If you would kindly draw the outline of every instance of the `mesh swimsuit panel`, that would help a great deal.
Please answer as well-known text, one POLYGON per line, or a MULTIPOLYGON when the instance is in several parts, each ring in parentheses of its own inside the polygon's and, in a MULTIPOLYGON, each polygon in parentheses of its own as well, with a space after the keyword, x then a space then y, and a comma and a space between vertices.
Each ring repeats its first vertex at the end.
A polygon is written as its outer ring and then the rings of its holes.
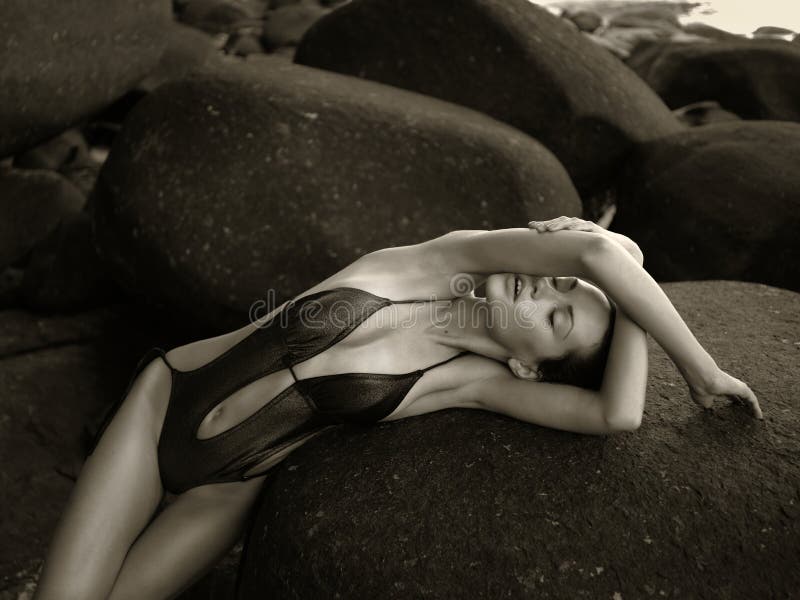
POLYGON ((374 423, 391 414, 426 371, 468 353, 462 352, 426 368, 403 374, 347 373, 297 379, 293 367, 333 346, 381 308, 395 303, 418 302, 417 300, 396 302, 356 288, 342 287, 311 294, 290 302, 273 318, 207 364, 189 371, 180 371, 170 366, 163 349, 153 348, 140 360, 127 391, 108 415, 95 440, 95 445, 129 390, 136 376, 154 357, 160 356, 172 371, 172 388, 158 447, 158 461, 164 488, 174 494, 200 485, 249 479, 267 471, 245 475, 253 467, 278 451, 325 428, 344 423, 374 423), (252 382, 283 369, 289 369, 295 381, 249 416, 213 437, 198 440, 197 429, 209 413, 232 394, 252 382))

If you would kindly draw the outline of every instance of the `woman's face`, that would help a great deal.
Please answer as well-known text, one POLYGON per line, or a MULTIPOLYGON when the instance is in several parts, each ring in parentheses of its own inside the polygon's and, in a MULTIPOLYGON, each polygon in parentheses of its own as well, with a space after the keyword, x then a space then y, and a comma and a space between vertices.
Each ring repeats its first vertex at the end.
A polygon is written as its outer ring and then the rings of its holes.
POLYGON ((611 307, 604 293, 594 285, 575 277, 548 277, 522 274, 503 273, 491 275, 486 282, 486 297, 490 311, 489 335, 508 350, 510 356, 518 359, 532 368, 542 360, 560 358, 574 351, 579 351, 594 346, 601 341, 609 325, 611 307))

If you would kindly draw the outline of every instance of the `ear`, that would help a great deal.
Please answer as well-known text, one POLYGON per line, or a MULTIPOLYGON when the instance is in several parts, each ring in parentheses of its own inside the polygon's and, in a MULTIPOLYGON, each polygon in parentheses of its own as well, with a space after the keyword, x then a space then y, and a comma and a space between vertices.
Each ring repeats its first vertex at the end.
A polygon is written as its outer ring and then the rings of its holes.
POLYGON ((516 377, 527 380, 534 381, 540 380, 542 375, 538 368, 538 365, 534 363, 529 364, 525 363, 518 359, 513 357, 508 359, 507 364, 516 377))

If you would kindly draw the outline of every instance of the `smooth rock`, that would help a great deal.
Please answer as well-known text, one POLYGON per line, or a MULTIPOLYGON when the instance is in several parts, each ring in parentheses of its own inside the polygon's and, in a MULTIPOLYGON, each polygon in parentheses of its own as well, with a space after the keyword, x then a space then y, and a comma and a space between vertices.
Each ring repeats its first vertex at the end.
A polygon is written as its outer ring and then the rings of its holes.
POLYGON ((76 165, 84 165, 88 160, 88 147, 82 133, 77 129, 70 129, 38 146, 16 156, 13 162, 14 167, 25 169, 44 169, 56 171, 62 171, 76 165))
POLYGON ((254 33, 241 33, 237 32, 229 37, 224 48, 225 52, 229 54, 233 54, 237 56, 247 56, 251 54, 259 54, 264 53, 264 48, 261 43, 260 38, 261 36, 254 33))
POLYGON ((602 17, 594 11, 578 10, 574 12, 568 11, 561 15, 564 18, 568 19, 574 23, 580 31, 592 32, 599 28, 603 23, 602 17))
POLYGON ((32 248, 51 233, 65 216, 79 212, 86 203, 86 198, 73 184, 55 172, 44 170, 14 170, 0 174, 0 268, 4 268, 25 257, 32 248))
POLYGON ((241 326, 253 304, 267 296, 273 307, 323 280, 367 252, 388 246, 416 243, 458 228, 493 228, 525 225, 529 219, 580 213, 580 201, 563 168, 548 150, 521 132, 466 108, 379 84, 296 65, 265 56, 258 61, 231 59, 222 68, 162 86, 139 104, 126 121, 101 172, 95 195, 97 244, 118 282, 176 311, 176 318, 222 329, 241 326))
POLYGON ((130 308, 124 305, 110 305, 86 311, 78 315, 44 315, 21 309, 0 311, 0 359, 12 356, 57 346, 81 344, 103 336, 104 330, 114 326, 122 316, 129 314, 130 308))
POLYGON ((294 451, 267 479, 243 561, 239 600, 261 599, 266 591, 273 600, 322 597, 402 599, 501 598, 698 598, 740 600, 793 596, 800 583, 800 503, 800 438, 798 431, 800 368, 800 324, 796 316, 800 294, 762 285, 719 281, 670 284, 662 286, 700 341, 723 369, 747 382, 759 397, 766 420, 756 421, 745 408, 723 399, 707 412, 692 403, 682 378, 658 344, 649 339, 649 378, 644 419, 639 431, 608 436, 588 436, 555 431, 480 410, 453 409, 373 426, 345 426, 331 430, 294 451))
POLYGON ((800 171, 797 167, 800 154, 800 123, 735 121, 696 128, 638 147, 620 178, 617 193, 617 213, 611 229, 626 234, 638 243, 645 255, 645 268, 658 281, 697 279, 728 279, 754 281, 800 291, 800 246, 797 242, 797 233, 800 229, 800 171))
POLYGON ((24 276, 24 269, 16 267, 7 267, 0 272, 0 310, 12 308, 16 308, 22 305, 21 294, 22 281, 24 276))
POLYGON ((800 48, 781 40, 745 40, 710 44, 680 44, 669 43, 654 45, 627 62, 664 100, 670 107, 675 108, 698 101, 711 100, 719 102, 722 107, 746 119, 759 119, 800 121, 800 52, 800 48))
POLYGON ((186 24, 212 34, 223 33, 230 33, 242 27, 253 26, 255 22, 260 16, 249 3, 238 0, 188 0, 182 4, 177 16, 180 21, 186 24))
POLYGON ((744 36, 732 33, 709 25, 704 23, 694 22, 682 26, 685 33, 701 36, 716 41, 735 41, 740 42, 746 39, 744 36))
POLYGON ((13 164, 16 168, 29 169, 44 169, 58 172, 68 179, 87 197, 90 193, 100 168, 100 163, 94 160, 83 134, 80 129, 70 129, 38 146, 14 157, 13 164))
POLYGON ((792 30, 784 27, 772 26, 761 26, 756 29, 753 33, 754 36, 792 36, 796 33, 792 30))
POLYGON ((266 13, 261 40, 265 48, 269 50, 274 50, 280 47, 289 45, 294 46, 298 45, 306 31, 318 20, 330 11, 314 0, 303 0, 296 3, 279 7, 266 13))
POLYGON ((674 28, 680 28, 679 16, 685 12, 684 6, 678 3, 671 5, 667 4, 655 5, 638 5, 631 3, 627 6, 623 3, 620 8, 613 10, 609 16, 609 25, 618 27, 631 26, 638 27, 642 23, 649 23, 658 26, 670 26, 674 28))
POLYGON ((51 235, 33 249, 22 283, 22 296, 27 308, 43 311, 65 312, 90 309, 107 303, 120 295, 118 288, 107 272, 95 249, 92 236, 92 220, 89 214, 82 212, 64 218, 51 235))
POLYGON ((609 20, 608 28, 645 28, 654 30, 662 33, 665 35, 672 35, 682 31, 676 19, 651 18, 634 14, 628 14, 624 13, 613 17, 609 20))
POLYGON ((0 38, 5 49, 0 55, 0 157, 19 153, 56 134, 108 104, 129 90, 155 66, 165 46, 162 32, 171 17, 171 3, 167 0, 87 0, 79 3, 60 0, 4 0, 0 22, 0 38))
POLYGON ((307 32, 297 50, 296 62, 394 85, 474 108, 524 131, 551 149, 566 167, 582 196, 606 186, 634 144, 680 130, 680 126, 660 99, 619 61, 586 39, 583 34, 542 8, 526 0, 404 0, 354 0, 323 18, 307 32))
POLYGON ((158 64, 150 74, 138 84, 137 89, 148 93, 164 83, 185 77, 192 71, 213 60, 217 51, 213 36, 200 30, 176 22, 171 24, 167 29, 165 35, 167 46, 158 64))
POLYGON ((694 127, 713 123, 737 120, 741 120, 739 116, 722 108, 717 101, 704 101, 688 105, 672 111, 678 119, 685 124, 694 127))

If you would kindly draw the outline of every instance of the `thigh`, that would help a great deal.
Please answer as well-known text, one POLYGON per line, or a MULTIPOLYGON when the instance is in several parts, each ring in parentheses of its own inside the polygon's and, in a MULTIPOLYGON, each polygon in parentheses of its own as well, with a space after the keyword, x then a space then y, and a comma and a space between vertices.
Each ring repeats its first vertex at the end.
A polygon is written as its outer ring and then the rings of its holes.
POLYGON ((158 433, 163 422, 171 384, 171 373, 162 360, 156 358, 135 379, 122 403, 91 454, 84 464, 52 540, 37 589, 37 598, 105 598, 112 587, 130 546, 152 517, 163 495, 157 456, 158 433))
POLYGON ((131 547, 108 599, 113 600, 172 598, 198 579, 214 565, 242 536, 249 512, 261 489, 264 476, 245 481, 206 485, 193 488, 179 495, 146 529, 131 547))

